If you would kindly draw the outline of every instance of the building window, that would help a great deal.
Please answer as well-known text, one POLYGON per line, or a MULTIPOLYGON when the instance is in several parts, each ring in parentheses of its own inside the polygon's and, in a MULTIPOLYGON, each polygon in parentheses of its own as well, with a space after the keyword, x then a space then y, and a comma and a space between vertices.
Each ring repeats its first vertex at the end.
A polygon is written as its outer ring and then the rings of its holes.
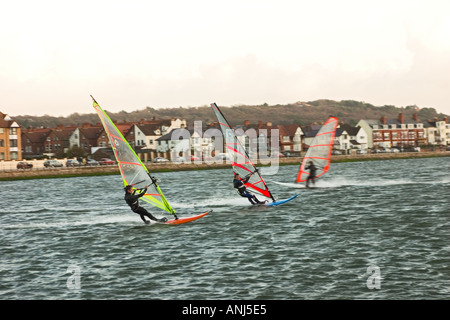
POLYGON ((12 148, 13 147, 17 147, 17 140, 15 139, 10 139, 10 147, 12 148))
POLYGON ((17 133, 17 128, 10 128, 9 131, 10 135, 16 135, 17 133))

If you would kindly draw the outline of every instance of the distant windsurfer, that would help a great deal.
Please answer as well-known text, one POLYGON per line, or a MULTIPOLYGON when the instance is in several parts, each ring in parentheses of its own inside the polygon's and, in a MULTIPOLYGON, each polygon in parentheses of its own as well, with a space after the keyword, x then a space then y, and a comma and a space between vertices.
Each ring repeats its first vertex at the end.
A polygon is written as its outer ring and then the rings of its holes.
POLYGON ((307 179, 306 182, 306 187, 309 188, 309 183, 311 180, 313 184, 315 187, 315 181, 316 171, 317 169, 313 162, 314 161, 310 161, 308 166, 304 169, 309 170, 309 174, 307 179))
POLYGON ((129 185, 125 187, 125 198, 124 198, 127 203, 131 208, 132 211, 140 215, 141 219, 145 222, 144 223, 148 224, 151 222, 145 219, 145 215, 146 216, 150 219, 159 222, 165 222, 169 219, 165 218, 158 219, 156 218, 152 215, 144 208, 139 205, 139 198, 145 195, 146 192, 148 188, 148 185, 146 186, 142 189, 135 189, 134 191, 132 187, 133 186, 129 185), (136 191, 140 191, 137 194, 136 191))
POLYGON ((247 197, 251 204, 261 204, 266 202, 267 201, 262 202, 257 199, 255 195, 246 190, 245 182, 246 184, 250 178, 252 174, 248 175, 246 178, 242 179, 238 173, 235 173, 233 182, 234 188, 238 189, 239 194, 243 197, 247 197))

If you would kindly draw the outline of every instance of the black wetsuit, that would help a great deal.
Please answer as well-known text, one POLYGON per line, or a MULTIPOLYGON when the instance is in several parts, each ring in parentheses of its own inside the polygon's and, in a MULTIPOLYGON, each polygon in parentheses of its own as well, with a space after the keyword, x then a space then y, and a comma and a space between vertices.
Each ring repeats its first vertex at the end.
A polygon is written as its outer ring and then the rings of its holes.
POLYGON ((304 169, 309 170, 309 175, 307 179, 306 184, 307 188, 309 185, 309 181, 311 180, 315 185, 315 181, 316 171, 317 169, 314 164, 312 164, 307 167, 304 169))
POLYGON ((242 180, 240 179, 236 179, 236 177, 233 181, 234 188, 238 189, 239 194, 243 197, 247 197, 251 203, 252 204, 261 203, 256 197, 256 196, 247 191, 245 186, 244 184, 249 181, 250 176, 248 176, 248 177, 242 180))
POLYGON ((146 223, 145 217, 143 216, 146 216, 152 220, 157 221, 159 220, 150 214, 146 209, 140 206, 139 205, 139 198, 145 195, 145 193, 147 189, 140 189, 138 190, 143 192, 136 194, 137 189, 131 194, 127 192, 126 191, 125 198, 124 198, 127 203, 131 208, 132 211, 140 215, 141 219, 146 223))

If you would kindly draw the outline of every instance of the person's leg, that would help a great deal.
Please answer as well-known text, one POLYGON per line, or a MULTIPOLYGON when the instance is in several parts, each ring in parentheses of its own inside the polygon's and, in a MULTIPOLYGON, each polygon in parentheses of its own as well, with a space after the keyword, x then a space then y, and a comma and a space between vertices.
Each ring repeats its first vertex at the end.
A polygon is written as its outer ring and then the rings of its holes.
POLYGON ((257 203, 261 203, 262 202, 258 200, 260 199, 256 199, 258 198, 254 195, 252 195, 253 200, 257 203))
POLYGON ((156 221, 158 221, 155 217, 148 212, 145 208, 141 207, 140 207, 135 211, 134 212, 138 213, 141 217, 141 218, 145 223, 146 221, 144 216, 146 216, 150 219, 156 221))
POLYGON ((258 201, 257 200, 254 195, 250 194, 248 191, 245 191, 245 198, 246 196, 249 200, 251 204, 256 204, 258 201), (254 200, 256 199, 256 201, 254 200))

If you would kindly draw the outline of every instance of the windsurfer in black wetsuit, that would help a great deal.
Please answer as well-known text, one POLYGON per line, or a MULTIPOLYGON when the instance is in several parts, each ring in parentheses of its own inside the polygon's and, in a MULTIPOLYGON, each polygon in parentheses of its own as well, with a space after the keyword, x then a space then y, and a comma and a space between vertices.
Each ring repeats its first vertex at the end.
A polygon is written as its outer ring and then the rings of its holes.
POLYGON ((309 188, 309 181, 313 181, 312 182, 315 187, 315 181, 316 171, 317 169, 314 164, 313 161, 310 161, 308 166, 304 169, 309 170, 309 175, 306 181, 306 187, 309 188))
POLYGON ((145 216, 146 216, 152 220, 159 222, 165 222, 169 219, 165 218, 158 219, 156 218, 152 215, 144 208, 140 206, 139 205, 139 198, 145 195, 146 192, 148 188, 148 184, 145 188, 141 189, 135 189, 134 191, 132 187, 133 186, 129 185, 125 187, 125 198, 124 198, 127 203, 131 208, 132 211, 140 215, 141 219, 145 222, 144 223, 148 224, 151 222, 147 220, 146 221, 145 216), (140 193, 136 194, 136 191, 140 191, 140 193))
POLYGON ((241 179, 239 174, 235 173, 233 182, 234 188, 238 189, 239 194, 243 197, 247 197, 251 204, 257 204, 264 203, 267 201, 262 202, 257 199, 255 195, 254 195, 248 191, 246 189, 245 183, 247 183, 252 174, 243 179, 241 179))

